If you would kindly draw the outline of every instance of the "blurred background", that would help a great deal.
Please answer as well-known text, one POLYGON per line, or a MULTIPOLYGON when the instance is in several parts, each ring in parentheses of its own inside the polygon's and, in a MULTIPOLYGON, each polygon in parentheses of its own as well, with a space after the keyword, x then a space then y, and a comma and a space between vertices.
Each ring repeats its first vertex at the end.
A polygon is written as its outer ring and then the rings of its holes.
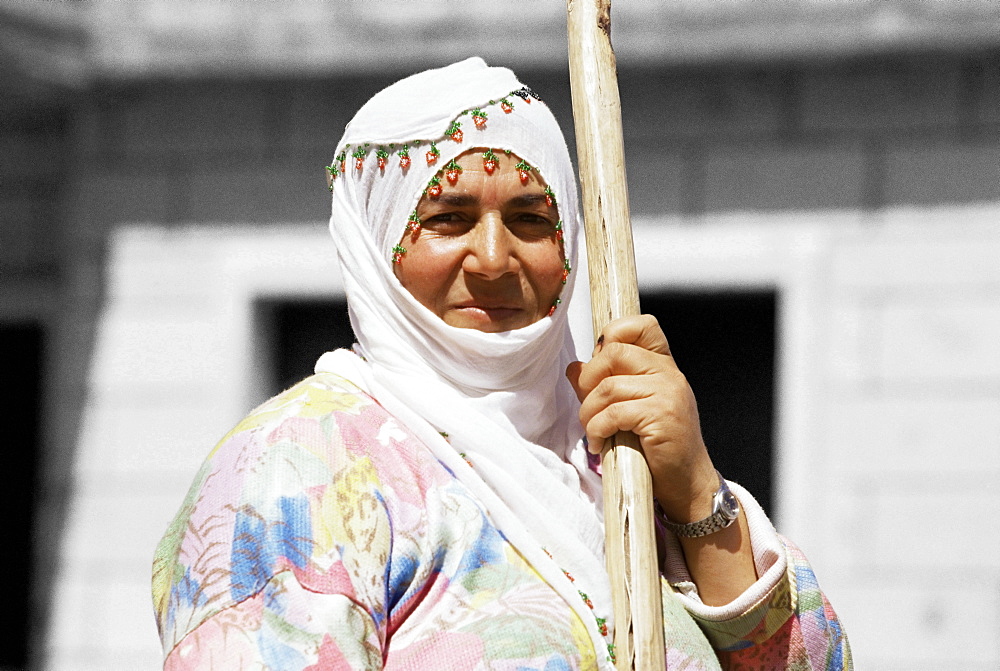
MULTIPOLYGON (((620 0, 613 14, 643 309, 657 313, 699 399, 708 442, 722 471, 758 494, 780 530, 803 546, 851 638, 858 669, 1000 669, 1000 537, 989 492, 1000 467, 1000 4, 986 0, 620 0)), ((0 478, 8 549, 0 558, 5 587, 0 669, 105 670, 158 669, 161 656, 148 592, 152 553, 209 448, 251 407, 310 371, 319 353, 352 342, 333 254, 324 171, 349 116, 374 92, 404 75, 473 55, 510 67, 553 108, 572 142, 563 4, 555 0, 269 2, 150 0, 143 2, 1 2, 0 9, 0 331, 9 451, 0 478)))

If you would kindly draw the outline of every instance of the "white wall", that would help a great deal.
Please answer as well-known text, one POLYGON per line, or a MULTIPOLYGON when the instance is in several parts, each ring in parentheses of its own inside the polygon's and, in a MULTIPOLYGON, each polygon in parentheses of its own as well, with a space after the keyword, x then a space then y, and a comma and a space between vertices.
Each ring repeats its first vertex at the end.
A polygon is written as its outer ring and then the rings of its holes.
MULTIPOLYGON (((997 632, 1000 609, 1000 537, 990 519, 990 483, 1000 470, 1000 231, 1000 204, 981 207, 912 211, 732 215, 636 223, 637 264, 643 285, 675 288, 764 286, 779 290, 779 350, 776 521, 812 558, 821 582, 847 627, 859 669, 995 669, 1000 663, 997 632)), ((47 642, 49 668, 61 671, 157 668, 160 656, 148 593, 152 552, 207 450, 259 397, 251 303, 257 296, 334 294, 339 291, 333 248, 323 225, 266 227, 123 227, 113 238, 105 313, 101 322, 75 468, 76 484, 54 602, 54 620, 47 642)))
POLYGON ((53 621, 46 641, 48 668, 58 671, 130 671, 158 668, 161 656, 151 607, 150 580, 153 551, 208 450, 261 398, 262 382, 252 357, 255 349, 252 303, 254 297, 336 291, 339 284, 332 243, 323 225, 267 228, 199 227, 184 228, 126 227, 114 234, 110 246, 106 305, 100 323, 74 469, 75 483, 53 604, 53 621))

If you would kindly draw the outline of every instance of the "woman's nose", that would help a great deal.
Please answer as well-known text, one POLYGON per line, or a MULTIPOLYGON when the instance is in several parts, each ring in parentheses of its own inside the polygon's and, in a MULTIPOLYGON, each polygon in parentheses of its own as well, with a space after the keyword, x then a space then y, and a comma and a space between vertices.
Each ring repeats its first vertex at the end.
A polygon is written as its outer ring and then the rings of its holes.
POLYGON ((465 271, 490 280, 496 279, 518 270, 518 263, 514 254, 512 234, 499 215, 485 215, 475 226, 469 239, 469 249, 463 264, 465 271))

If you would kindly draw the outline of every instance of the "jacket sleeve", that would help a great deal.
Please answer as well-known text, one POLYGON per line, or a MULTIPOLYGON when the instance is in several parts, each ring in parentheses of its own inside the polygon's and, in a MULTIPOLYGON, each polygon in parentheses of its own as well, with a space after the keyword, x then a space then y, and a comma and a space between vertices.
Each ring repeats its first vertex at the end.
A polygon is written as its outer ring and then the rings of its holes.
POLYGON ((165 656, 164 671, 196 671, 238 669, 281 669, 307 671, 361 669, 382 669, 382 659, 377 626, 367 608, 344 594, 318 593, 305 588, 289 570, 270 577, 260 592, 211 615, 183 637, 165 656))
POLYGON ((388 592, 385 577, 392 542, 390 522, 378 473, 362 450, 351 451, 345 432, 364 425, 364 408, 350 395, 312 387, 287 393, 253 413, 218 445, 199 474, 184 505, 158 548, 154 565, 154 599, 165 658, 164 670, 238 669, 382 669, 388 592))
POLYGON ((836 671, 853 669, 850 649, 844 630, 831 605, 820 589, 816 576, 803 553, 791 542, 777 534, 761 508, 748 492, 734 483, 729 483, 747 514, 758 580, 729 605, 713 607, 702 603, 688 574, 676 539, 672 539, 665 572, 675 594, 699 626, 714 649, 724 669, 806 669, 836 671))

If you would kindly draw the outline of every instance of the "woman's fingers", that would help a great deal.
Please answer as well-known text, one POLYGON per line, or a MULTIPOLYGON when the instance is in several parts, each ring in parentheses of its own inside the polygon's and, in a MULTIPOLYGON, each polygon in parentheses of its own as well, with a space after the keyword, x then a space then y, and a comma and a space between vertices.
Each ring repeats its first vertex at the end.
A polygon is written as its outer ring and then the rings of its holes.
POLYGON ((566 374, 581 401, 606 377, 613 375, 630 374, 648 374, 660 369, 677 368, 671 359, 662 357, 670 357, 669 345, 655 318, 649 315, 619 318, 606 326, 594 350, 593 357, 589 363, 573 362, 567 367, 566 374))
POLYGON ((588 438, 588 445, 591 452, 599 453, 603 447, 604 440, 620 431, 635 431, 642 421, 643 416, 648 416, 655 411, 651 408, 636 407, 634 402, 648 400, 653 393, 643 381, 627 375, 604 378, 597 388, 592 390, 581 398, 580 419, 588 438))
POLYGON ((622 375, 604 378, 598 386, 589 393, 581 403, 580 419, 589 437, 604 439, 620 431, 631 431, 637 433, 644 442, 644 447, 672 441, 672 434, 677 433, 678 428, 697 424, 697 412, 693 397, 687 385, 664 374, 644 376, 622 375))
POLYGON ((656 318, 650 315, 641 315, 620 318, 611 322, 603 329, 598 348, 595 348, 595 354, 606 345, 616 342, 634 345, 642 349, 665 355, 670 355, 669 344, 656 318))
MULTIPOLYGON (((581 423, 589 429, 596 416, 606 409, 617 404, 638 400, 648 399, 654 395, 655 391, 650 388, 650 381, 642 379, 636 380, 637 376, 629 375, 617 375, 603 378, 599 384, 588 393, 581 403, 580 414, 581 423)), ((599 435, 603 438, 611 435, 619 430, 632 431, 633 426, 612 426, 599 435)), ((594 435, 598 435, 598 431, 590 431, 594 435)), ((652 407, 649 411, 656 411, 652 407)))
POLYGON ((662 413, 654 401, 644 408, 649 417, 633 417, 629 414, 621 415, 621 409, 613 406, 624 401, 661 396, 668 400, 679 389, 686 389, 687 383, 669 355, 669 346, 655 318, 644 315, 618 319, 606 326, 595 350, 594 357, 588 363, 574 362, 567 367, 566 375, 582 404, 580 416, 588 436, 591 451, 600 452, 604 439, 619 431, 632 431, 649 424, 650 419, 662 413), (593 418, 603 411, 602 418, 593 424, 593 418))
POLYGON ((692 489, 702 486, 705 473, 714 476, 714 471, 702 438, 696 408, 684 397, 678 398, 672 402, 665 402, 662 398, 649 397, 619 401, 603 406, 586 422, 585 427, 591 452, 600 452, 606 439, 620 431, 631 431, 639 437, 643 452, 653 478, 654 491, 670 493, 660 502, 674 511, 678 502, 682 505, 690 500, 692 489))
POLYGON ((600 452, 606 439, 620 431, 631 431, 638 436, 653 477, 655 487, 672 512, 691 501, 691 493, 715 476, 701 433, 696 400, 690 386, 671 355, 668 342, 654 317, 640 316, 615 320, 605 328, 590 362, 570 364, 566 374, 581 401, 580 417, 592 452, 600 452))
POLYGON ((599 351, 590 362, 583 364, 576 378, 579 389, 587 394, 594 390, 603 380, 609 377, 623 375, 645 376, 659 374, 680 374, 671 356, 644 349, 636 345, 606 340, 599 351))

